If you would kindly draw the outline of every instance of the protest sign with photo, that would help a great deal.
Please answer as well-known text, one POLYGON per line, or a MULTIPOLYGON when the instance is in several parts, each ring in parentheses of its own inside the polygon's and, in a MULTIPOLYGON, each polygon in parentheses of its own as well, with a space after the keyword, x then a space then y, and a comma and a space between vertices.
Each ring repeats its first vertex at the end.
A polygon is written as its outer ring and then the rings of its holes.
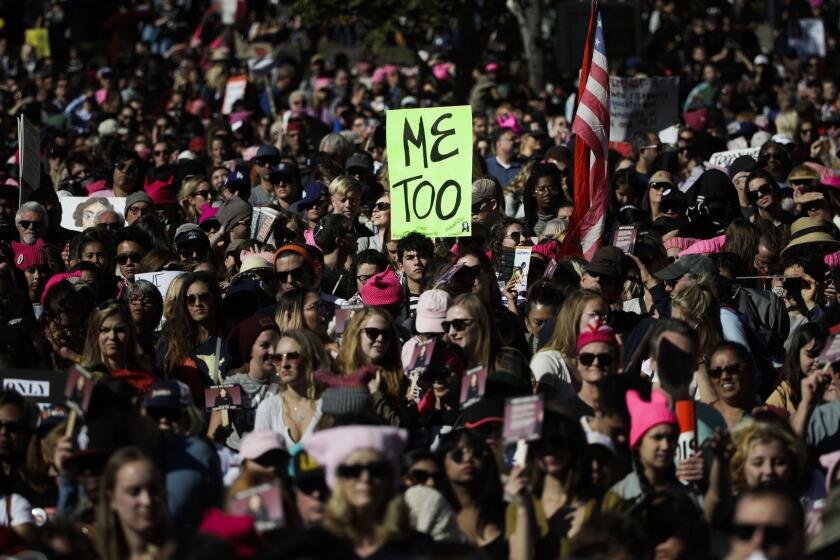
POLYGON ((224 410, 233 409, 241 407, 242 403, 241 389, 239 385, 232 384, 210 386, 205 388, 205 408, 209 410, 224 410))
POLYGON ((660 131, 678 122, 679 112, 679 77, 623 78, 610 76, 610 142, 630 141, 635 134, 651 130, 660 131))
POLYGON ((336 334, 344 334, 347 325, 356 311, 364 308, 364 305, 358 304, 352 304, 350 305, 346 305, 336 308, 335 313, 335 330, 336 334))
POLYGON ((68 369, 67 379, 65 389, 66 405, 79 415, 84 415, 88 410, 93 391, 94 381, 92 374, 84 368, 78 365, 68 369))
POLYGON ((472 146, 471 109, 468 105, 417 109, 387 110, 386 137, 392 211, 391 234, 393 239, 398 239, 411 232, 418 232, 430 238, 471 236, 472 172, 472 146))
POLYGON ((122 197, 93 197, 64 197, 59 199, 62 210, 61 226, 72 231, 82 231, 90 227, 94 227, 96 215, 105 210, 114 211, 123 216, 124 212, 126 199, 122 197))
POLYGON ((513 290, 523 294, 527 291, 528 281, 528 277, 532 247, 528 246, 522 246, 515 249, 513 269, 510 278, 513 282, 513 290))
POLYGON ((224 93, 222 108, 222 113, 226 115, 232 112, 234 104, 245 97, 247 87, 248 79, 246 75, 237 75, 229 78, 226 83, 224 93))
POLYGON ((632 253, 634 247, 637 234, 637 227, 630 225, 628 226, 619 226, 614 233, 611 245, 618 248, 627 254, 632 253))
POLYGON ((505 407, 503 429, 503 436, 506 441, 523 440, 529 441, 539 439, 541 433, 544 414, 543 400, 541 395, 530 396, 507 399, 505 407))
POLYGON ((462 409, 478 401, 484 395, 486 390, 487 370, 484 366, 479 366, 466 372, 461 381, 460 404, 462 409))
POLYGON ((267 531, 284 526, 284 516, 281 499, 282 493, 278 482, 259 485, 235 494, 228 504, 228 510, 230 514, 251 516, 254 520, 255 528, 259 531, 267 531))

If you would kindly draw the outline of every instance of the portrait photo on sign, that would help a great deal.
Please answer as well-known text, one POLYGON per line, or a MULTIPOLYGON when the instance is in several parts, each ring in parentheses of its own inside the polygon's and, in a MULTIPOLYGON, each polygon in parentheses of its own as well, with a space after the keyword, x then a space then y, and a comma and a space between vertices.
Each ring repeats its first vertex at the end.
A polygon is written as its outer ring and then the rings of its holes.
POLYGON ((205 388, 205 408, 215 410, 223 410, 241 407, 242 402, 240 385, 229 384, 227 385, 218 385, 205 388))
POLYGON ((85 414, 89 407, 94 385, 94 380, 90 372, 79 366, 76 366, 69 369, 65 391, 66 402, 69 407, 75 409, 78 414, 85 414))
POLYGON ((284 516, 281 499, 281 491, 278 483, 260 485, 238 493, 229 502, 228 509, 230 514, 252 516, 257 531, 265 531, 282 527, 284 523, 284 516))
POLYGON ((62 211, 61 227, 75 231, 82 231, 97 224, 96 219, 101 212, 108 211, 114 212, 124 217, 125 198, 121 197, 64 197, 59 199, 62 211))

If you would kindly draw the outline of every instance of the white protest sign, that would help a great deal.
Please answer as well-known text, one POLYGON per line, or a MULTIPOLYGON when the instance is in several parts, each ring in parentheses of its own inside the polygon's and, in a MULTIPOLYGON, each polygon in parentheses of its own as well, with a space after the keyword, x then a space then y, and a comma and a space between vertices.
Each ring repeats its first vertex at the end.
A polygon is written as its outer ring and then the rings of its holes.
POLYGON ((185 273, 182 271, 159 271, 161 272, 141 273, 135 275, 135 280, 145 280, 150 282, 155 285, 163 298, 165 299, 170 285, 178 277, 185 273))
POLYGON ((788 30, 788 42, 790 47, 796 50, 799 58, 805 58, 809 56, 817 56, 823 59, 826 55, 826 49, 825 32, 823 20, 818 18, 805 18, 790 22, 788 30))
POLYGON ((234 103, 245 96, 247 85, 247 76, 243 75, 230 77, 226 82, 222 108, 222 113, 226 115, 232 112, 234 103))
POLYGON ((749 148, 725 151, 712 154, 709 160, 709 163, 715 166, 722 167, 727 167, 737 158, 745 155, 757 159, 759 154, 760 148, 757 147, 753 148, 749 148))
POLYGON ((678 99, 679 77, 628 78, 610 77, 610 141, 620 142, 628 140, 636 133, 650 130, 660 131, 678 122, 679 111, 678 99))
POLYGON ((126 199, 122 197, 63 197, 59 199, 62 210, 61 226, 69 230, 80 231, 95 226, 96 215, 101 211, 112 210, 124 217, 125 203, 126 199))
POLYGON ((22 114, 18 121, 18 134, 20 165, 21 188, 19 194, 19 203, 22 204, 28 200, 31 192, 38 189, 40 185, 40 138, 37 129, 22 114))

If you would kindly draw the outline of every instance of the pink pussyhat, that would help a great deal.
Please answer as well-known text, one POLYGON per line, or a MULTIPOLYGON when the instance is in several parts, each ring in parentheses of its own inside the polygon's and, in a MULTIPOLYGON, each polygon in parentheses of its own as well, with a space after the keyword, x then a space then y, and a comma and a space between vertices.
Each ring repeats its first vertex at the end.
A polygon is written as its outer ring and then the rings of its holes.
POLYGON ((652 390, 650 402, 643 400, 637 391, 630 389, 625 396, 626 402, 631 420, 629 447, 635 448, 642 439, 647 431, 661 424, 678 424, 675 413, 668 407, 668 400, 665 394, 658 390, 652 390))
POLYGON ((597 320, 592 322, 582 329, 578 337, 577 348, 578 352, 587 345, 596 342, 601 342, 609 345, 615 348, 619 347, 614 330, 606 324, 597 320))

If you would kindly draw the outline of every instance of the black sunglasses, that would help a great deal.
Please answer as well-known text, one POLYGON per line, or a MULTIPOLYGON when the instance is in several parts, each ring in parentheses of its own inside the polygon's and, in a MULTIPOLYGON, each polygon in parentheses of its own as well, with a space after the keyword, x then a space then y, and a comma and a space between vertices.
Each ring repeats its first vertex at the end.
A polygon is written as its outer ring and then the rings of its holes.
POLYGON ((460 464, 464 462, 466 452, 469 452, 470 457, 479 461, 480 462, 486 458, 487 454, 487 450, 476 451, 475 449, 463 447, 457 447, 448 453, 449 458, 454 462, 460 464))
POLYGON ((444 321, 440 324, 444 330, 444 334, 450 332, 450 328, 454 328, 455 332, 461 332, 463 331, 474 322, 474 320, 468 319, 454 319, 451 321, 444 321))
POLYGON ((374 210, 379 211, 383 211, 390 210, 391 208, 391 204, 387 202, 377 202, 373 207, 374 210))
POLYGON ((290 276, 293 281, 301 281, 305 272, 303 267, 299 267, 285 271, 276 271, 277 277, 282 280, 288 279, 290 276))
POLYGON ((729 375, 737 374, 741 373, 743 368, 743 364, 738 363, 709 369, 709 373, 710 377, 716 378, 721 377, 723 373, 727 373, 729 375))
POLYGON ((731 530, 731 534, 737 539, 743 541, 750 541, 757 530, 761 529, 763 533, 763 543, 766 545, 776 545, 781 546, 788 542, 790 534, 790 530, 786 527, 769 525, 760 525, 744 523, 733 523, 731 530))
POLYGON ((139 263, 143 256, 142 254, 135 252, 129 253, 121 253, 116 256, 116 260, 118 264, 123 265, 127 264, 129 260, 135 263, 139 263))
POLYGON ((365 334, 371 342, 375 341, 381 336, 385 340, 390 340, 392 334, 390 330, 384 329, 380 329, 371 327, 361 328, 361 332, 365 334))
POLYGON ((424 469, 410 469, 407 474, 414 481, 418 484, 426 484, 430 478, 436 482, 440 480, 440 472, 434 472, 434 473, 424 469))
POLYGON ((186 299, 188 305, 195 305, 199 303, 208 303, 211 298, 210 292, 203 292, 196 294, 187 294, 186 299))
POLYGON ((42 222, 38 221, 20 220, 19 225, 25 229, 30 229, 36 230, 42 228, 42 222))
POLYGON ((782 160, 786 158, 783 152, 767 152, 760 158, 765 161, 772 159, 777 160, 782 160))
POLYGON ((671 188, 674 186, 669 183, 665 182, 653 182, 649 184, 649 188, 656 190, 663 190, 667 188, 671 188))
POLYGON ((193 196, 198 196, 202 197, 206 199, 212 198, 215 193, 211 190, 204 190, 200 191, 196 191, 193 196))
POLYGON ((585 366, 589 367, 597 360, 599 365, 606 367, 612 364, 617 356, 611 353, 580 353, 578 356, 578 361, 585 366))
POLYGON ((336 473, 339 478, 351 480, 359 479, 365 471, 371 479, 379 479, 389 477, 393 472, 393 467, 388 461, 382 461, 376 461, 365 464, 356 464, 350 465, 342 464, 337 467, 336 473))
POLYGON ((138 166, 132 165, 127 162, 118 162, 113 166, 120 171, 126 173, 132 173, 136 171, 138 166))
POLYGON ((313 477, 312 475, 301 479, 295 479, 294 484, 295 489, 308 496, 311 496, 317 492, 320 499, 325 500, 329 497, 330 492, 322 476, 313 477))
POLYGON ((750 201, 755 202, 761 197, 770 195, 772 192, 772 188, 770 184, 766 183, 760 186, 757 190, 747 190, 747 197, 750 201))
POLYGON ((23 423, 16 421, 4 421, 0 420, 0 430, 4 429, 8 432, 17 434, 23 432, 23 423))

